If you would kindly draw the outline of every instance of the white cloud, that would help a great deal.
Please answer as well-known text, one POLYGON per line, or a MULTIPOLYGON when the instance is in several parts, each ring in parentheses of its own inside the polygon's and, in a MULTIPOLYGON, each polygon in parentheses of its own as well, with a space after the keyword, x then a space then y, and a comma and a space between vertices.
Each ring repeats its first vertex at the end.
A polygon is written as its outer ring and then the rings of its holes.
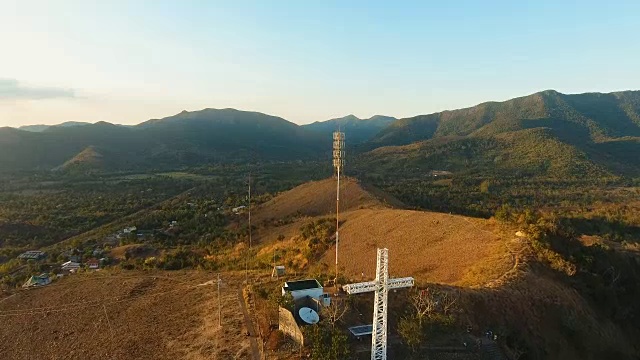
POLYGON ((0 78, 0 100, 5 99, 15 99, 36 100, 60 98, 76 98, 75 90, 71 89, 52 87, 32 87, 23 85, 15 79, 4 79, 0 78))

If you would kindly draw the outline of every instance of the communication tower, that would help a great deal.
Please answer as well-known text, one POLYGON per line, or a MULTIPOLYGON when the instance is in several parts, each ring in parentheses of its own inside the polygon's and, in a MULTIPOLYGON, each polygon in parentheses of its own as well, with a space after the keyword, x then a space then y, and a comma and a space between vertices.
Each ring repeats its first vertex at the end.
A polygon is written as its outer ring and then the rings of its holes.
POLYGON ((336 274, 335 279, 336 285, 338 278, 338 257, 339 235, 339 217, 340 185, 340 177, 344 167, 345 159, 344 147, 345 143, 345 134, 339 131, 333 132, 333 165, 337 178, 336 205, 336 231, 335 235, 336 241, 336 249, 335 268, 336 274))

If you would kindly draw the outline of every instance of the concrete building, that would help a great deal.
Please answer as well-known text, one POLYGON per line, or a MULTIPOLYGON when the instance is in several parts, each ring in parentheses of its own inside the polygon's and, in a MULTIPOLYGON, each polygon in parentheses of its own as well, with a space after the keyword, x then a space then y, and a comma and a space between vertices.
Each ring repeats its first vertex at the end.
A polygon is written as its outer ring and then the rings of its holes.
POLYGON ((61 270, 66 271, 75 271, 80 268, 80 263, 78 262, 69 261, 64 263, 63 263, 61 267, 61 270))
POLYGON ((315 279, 305 279, 307 280, 302 280, 285 282, 282 288, 282 293, 283 297, 286 293, 291 293, 294 301, 302 298, 309 297, 313 299, 320 300, 323 298, 323 288, 321 284, 315 279))

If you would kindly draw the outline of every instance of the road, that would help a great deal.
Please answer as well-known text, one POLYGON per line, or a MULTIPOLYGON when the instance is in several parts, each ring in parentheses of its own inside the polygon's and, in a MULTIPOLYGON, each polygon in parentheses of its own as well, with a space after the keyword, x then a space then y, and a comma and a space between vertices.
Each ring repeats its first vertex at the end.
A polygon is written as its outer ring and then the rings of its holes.
POLYGON ((247 310, 242 291, 242 287, 239 287, 238 292, 238 299, 245 319, 245 323, 247 330, 249 334, 249 338, 253 357, 254 360, 261 360, 260 353, 256 339, 257 335, 251 319, 247 310))

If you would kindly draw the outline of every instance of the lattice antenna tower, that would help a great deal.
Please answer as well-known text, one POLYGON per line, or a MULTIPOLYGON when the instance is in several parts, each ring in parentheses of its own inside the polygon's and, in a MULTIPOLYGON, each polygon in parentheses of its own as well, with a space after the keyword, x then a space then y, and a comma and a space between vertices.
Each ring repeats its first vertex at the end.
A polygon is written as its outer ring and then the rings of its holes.
POLYGON ((248 181, 248 201, 247 205, 248 215, 248 237, 249 245, 245 261, 245 274, 246 280, 248 283, 248 272, 249 258, 251 253, 252 243, 252 238, 251 215, 251 170, 249 170, 248 181))
POLYGON ((345 160, 345 154, 344 150, 345 142, 345 134, 339 130, 333 133, 333 165, 337 179, 336 202, 336 231, 335 235, 336 241, 335 274, 335 282, 337 285, 338 275, 338 257, 339 235, 339 212, 340 190, 340 178, 343 171, 345 160))

